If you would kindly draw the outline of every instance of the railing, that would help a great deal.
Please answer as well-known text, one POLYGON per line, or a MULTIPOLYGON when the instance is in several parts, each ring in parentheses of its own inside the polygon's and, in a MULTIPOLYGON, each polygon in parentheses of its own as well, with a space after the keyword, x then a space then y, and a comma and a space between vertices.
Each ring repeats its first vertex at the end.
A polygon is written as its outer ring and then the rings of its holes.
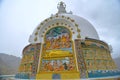
POLYGON ((0 75, 0 80, 15 80, 15 75, 0 75))
MULTIPOLYGON (((107 79, 107 80, 112 79, 119 80, 120 78, 119 74, 118 76, 112 76, 106 77, 96 78, 92 78, 80 79, 74 79, 75 80, 94 80, 98 79, 102 80, 107 79)), ((0 75, 0 80, 36 80, 34 79, 15 79, 15 75, 0 75)), ((36 79, 39 80, 44 80, 42 79, 36 79)), ((73 80, 73 79, 68 79, 71 80, 73 80)), ((55 80, 57 79, 52 79, 55 80)), ((48 80, 47 78, 46 80, 48 80)), ((69 80, 67 79, 65 79, 67 80, 69 80)))

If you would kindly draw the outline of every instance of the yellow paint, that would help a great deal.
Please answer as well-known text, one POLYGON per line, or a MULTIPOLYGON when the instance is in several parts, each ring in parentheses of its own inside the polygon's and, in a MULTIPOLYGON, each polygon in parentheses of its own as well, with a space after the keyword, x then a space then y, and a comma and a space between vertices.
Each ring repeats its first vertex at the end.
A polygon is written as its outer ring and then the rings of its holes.
POLYGON ((80 79, 80 73, 78 72, 55 72, 57 73, 53 72, 41 72, 36 75, 36 79, 39 79, 44 80, 42 79, 52 80, 52 75, 55 74, 60 74, 61 80, 70 79, 80 79))
POLYGON ((40 80, 45 79, 46 79, 49 80, 47 79, 52 80, 52 74, 50 73, 43 73, 45 74, 41 73, 39 73, 36 75, 36 79, 42 79, 40 80))
POLYGON ((62 80, 67 79, 80 79, 80 73, 78 72, 74 72, 70 73, 61 73, 61 78, 62 80))
POLYGON ((46 54, 45 57, 50 57, 48 58, 55 57, 63 57, 72 56, 74 54, 69 52, 70 51, 58 50, 51 50, 51 51, 44 53, 46 54))

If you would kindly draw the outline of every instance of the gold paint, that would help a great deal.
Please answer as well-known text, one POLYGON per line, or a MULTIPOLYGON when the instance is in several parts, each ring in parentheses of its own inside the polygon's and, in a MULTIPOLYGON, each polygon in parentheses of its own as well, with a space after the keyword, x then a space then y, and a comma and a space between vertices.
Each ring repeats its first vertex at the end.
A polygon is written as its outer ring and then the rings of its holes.
POLYGON ((73 18, 72 20, 71 18, 71 22, 74 22, 73 18))
POLYGON ((63 19, 65 16, 62 16, 63 19))
POLYGON ((58 15, 55 16, 58 17, 58 15))
POLYGON ((38 32, 36 32, 35 35, 38 35, 38 32))
POLYGON ((53 80, 52 77, 53 74, 60 74, 61 78, 61 80, 66 80, 71 79, 75 80, 73 79, 80 79, 80 75, 79 72, 74 71, 66 72, 68 71, 64 72, 42 72, 36 75, 36 79, 50 80, 53 80), (71 73, 72 73, 72 74, 71 75, 71 73))
POLYGON ((40 36, 43 37, 43 35, 40 36))
POLYGON ((33 41, 37 41, 37 37, 33 39, 35 40, 33 41))
POLYGON ((39 27, 36 29, 39 30, 41 28, 39 27))
POLYGON ((43 25, 43 23, 40 24, 43 25))
POLYGON ((75 24, 76 27, 78 27, 78 24, 75 24))
POLYGON ((67 19, 70 19, 70 17, 67 17, 67 19))
POLYGON ((49 18, 52 19, 52 17, 49 18))
POLYGON ((81 29, 77 28, 77 32, 80 32, 80 30, 81 29))
POLYGON ((43 44, 41 42, 41 44, 40 50, 41 48, 40 52, 39 59, 38 63, 39 62, 38 64, 37 75, 40 71, 40 66, 42 62, 42 57, 41 59, 42 55, 41 56, 43 49, 43 44))
POLYGON ((45 19, 46 22, 49 20, 45 19))
POLYGON ((54 24, 51 25, 54 26, 54 24))
POLYGON ((63 25, 63 23, 60 24, 63 25))
POLYGON ((56 23, 56 25, 59 25, 59 23, 56 23))
POLYGON ((58 50, 52 50, 49 52, 45 52, 46 56, 45 54, 45 57, 53 58, 51 57, 65 57, 70 56, 70 57, 74 55, 68 51, 58 50))
POLYGON ((47 28, 44 29, 47 30, 47 28))
POLYGON ((78 33, 77 38, 81 38, 80 33, 79 35, 78 33))

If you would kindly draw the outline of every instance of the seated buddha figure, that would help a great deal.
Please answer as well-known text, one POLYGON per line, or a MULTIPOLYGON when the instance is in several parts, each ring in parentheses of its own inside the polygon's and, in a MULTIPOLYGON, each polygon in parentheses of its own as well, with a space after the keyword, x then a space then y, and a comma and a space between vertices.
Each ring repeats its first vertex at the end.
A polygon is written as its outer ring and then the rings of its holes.
POLYGON ((62 44, 62 48, 65 48, 65 44, 67 40, 66 41, 66 36, 64 35, 62 35, 62 39, 61 40, 62 44))
POLYGON ((53 70, 55 71, 59 71, 59 67, 57 61, 54 61, 53 64, 53 70))
POLYGON ((60 47, 61 43, 61 37, 59 36, 56 40, 56 47, 58 50, 61 46, 60 47))
POLYGON ((69 34, 66 34, 66 38, 65 36, 66 40, 65 45, 66 48, 70 48, 71 46, 71 42, 69 34))
POLYGON ((59 64, 59 71, 63 71, 64 70, 64 66, 62 61, 60 61, 59 64))
POLYGON ((58 47, 57 38, 55 38, 53 44, 52 42, 53 46, 53 49, 57 49, 58 47))
POLYGON ((54 45, 54 38, 51 38, 50 41, 50 49, 53 49, 54 45))
POLYGON ((73 59, 70 58, 70 63, 69 61, 68 67, 70 71, 74 70, 74 63, 73 59))
POLYGON ((47 64, 47 67, 48 71, 53 71, 53 65, 52 67, 50 60, 47 64))
POLYGON ((51 44, 49 39, 47 39, 46 42, 46 49, 49 49, 51 44))
POLYGON ((43 71, 47 71, 47 63, 45 61, 43 64, 43 70, 42 68, 43 71))

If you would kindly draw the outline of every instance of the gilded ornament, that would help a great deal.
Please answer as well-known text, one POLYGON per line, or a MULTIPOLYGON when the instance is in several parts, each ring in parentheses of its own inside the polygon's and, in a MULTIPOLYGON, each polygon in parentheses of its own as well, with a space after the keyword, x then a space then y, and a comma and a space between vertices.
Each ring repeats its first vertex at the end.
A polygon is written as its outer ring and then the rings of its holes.
POLYGON ((38 35, 38 32, 36 32, 35 35, 38 35))
POLYGON ((70 19, 68 16, 67 19, 70 19))
POLYGON ((43 25, 43 23, 40 24, 43 25))
POLYGON ((37 37, 33 39, 35 40, 33 41, 37 41, 37 37))
POLYGON ((78 27, 78 24, 75 24, 76 27, 78 27))
POLYGON ((36 29, 39 30, 41 28, 39 27, 36 29))
POLYGON ((75 22, 73 21, 75 20, 71 19, 72 22, 75 22))
POLYGON ((61 17, 64 18, 64 16, 61 17))
POLYGON ((46 22, 49 20, 45 19, 46 22))
POLYGON ((59 25, 59 23, 56 23, 56 25, 59 25))
POLYGON ((52 17, 49 18, 52 19, 52 17))
POLYGON ((78 33, 77 38, 81 38, 80 33, 79 35, 78 33))
POLYGON ((80 32, 80 30, 81 29, 77 28, 77 32, 80 32))

